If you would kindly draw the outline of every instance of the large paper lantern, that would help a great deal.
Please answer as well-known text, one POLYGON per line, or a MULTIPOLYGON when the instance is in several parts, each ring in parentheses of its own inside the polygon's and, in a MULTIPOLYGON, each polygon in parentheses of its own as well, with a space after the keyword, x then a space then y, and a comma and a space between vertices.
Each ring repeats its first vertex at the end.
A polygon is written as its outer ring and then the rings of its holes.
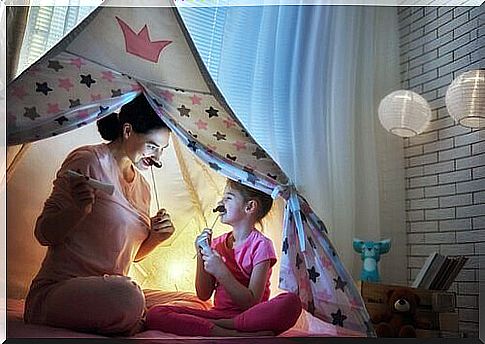
POLYGON ((399 90, 389 94, 381 100, 378 110, 378 115, 381 123, 386 130, 396 135, 403 137, 409 137, 417 135, 425 130, 431 119, 431 110, 429 105, 423 97, 414 92, 405 90, 399 90))
POLYGON ((472 70, 464 73, 455 78, 447 90, 445 98, 446 107, 451 117, 458 123, 463 126, 473 128, 485 127, 485 70, 472 70))

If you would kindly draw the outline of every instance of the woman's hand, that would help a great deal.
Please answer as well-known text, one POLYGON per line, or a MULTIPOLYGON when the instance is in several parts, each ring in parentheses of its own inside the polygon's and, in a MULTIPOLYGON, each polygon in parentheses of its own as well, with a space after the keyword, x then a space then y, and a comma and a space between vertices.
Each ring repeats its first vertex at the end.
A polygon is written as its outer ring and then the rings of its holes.
POLYGON ((175 229, 169 215, 165 209, 160 209, 157 214, 153 217, 151 219, 150 239, 154 240, 160 243, 166 240, 172 236, 175 230, 175 229))
POLYGON ((95 202, 95 196, 96 194, 95 189, 86 183, 88 177, 74 176, 76 177, 70 177, 69 181, 70 185, 71 193, 74 202, 81 212, 85 216, 91 213, 95 202))
POLYGON ((218 252, 209 248, 202 249, 202 258, 204 262, 204 270, 215 277, 215 278, 219 280, 223 278, 226 274, 230 272, 226 266, 222 258, 218 252))

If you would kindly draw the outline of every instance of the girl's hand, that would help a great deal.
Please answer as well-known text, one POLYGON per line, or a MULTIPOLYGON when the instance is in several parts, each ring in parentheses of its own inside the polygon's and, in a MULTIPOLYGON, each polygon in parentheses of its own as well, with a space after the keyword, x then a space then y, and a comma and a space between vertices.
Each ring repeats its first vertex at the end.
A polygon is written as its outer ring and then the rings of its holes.
POLYGON ((196 237, 195 242, 196 252, 200 252, 202 248, 200 247, 199 243, 204 240, 207 240, 208 246, 210 247, 212 236, 212 229, 208 228, 206 228, 196 237))
POLYGON ((204 270, 215 277, 217 280, 221 279, 228 273, 230 273, 228 269, 222 259, 222 258, 218 252, 210 249, 202 249, 202 258, 204 261, 204 270))
POLYGON ((150 238, 160 243, 166 240, 172 236, 175 230, 174 226, 170 218, 170 216, 165 209, 160 209, 156 215, 151 218, 151 223, 150 238))
POLYGON ((71 194, 75 204, 80 209, 84 217, 92 212, 94 201, 95 203, 95 189, 86 183, 88 177, 70 177, 69 180, 71 190, 71 194))

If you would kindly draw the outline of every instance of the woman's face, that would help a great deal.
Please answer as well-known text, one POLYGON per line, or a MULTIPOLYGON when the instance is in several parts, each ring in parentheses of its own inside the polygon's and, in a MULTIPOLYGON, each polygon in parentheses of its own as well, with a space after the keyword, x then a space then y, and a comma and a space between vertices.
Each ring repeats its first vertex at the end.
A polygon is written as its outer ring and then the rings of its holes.
POLYGON ((168 146, 170 131, 166 128, 154 129, 144 134, 135 132, 131 127, 129 131, 128 129, 129 135, 125 129, 124 151, 136 167, 141 170, 147 170, 151 165, 149 160, 153 160, 159 163, 163 150, 168 146))

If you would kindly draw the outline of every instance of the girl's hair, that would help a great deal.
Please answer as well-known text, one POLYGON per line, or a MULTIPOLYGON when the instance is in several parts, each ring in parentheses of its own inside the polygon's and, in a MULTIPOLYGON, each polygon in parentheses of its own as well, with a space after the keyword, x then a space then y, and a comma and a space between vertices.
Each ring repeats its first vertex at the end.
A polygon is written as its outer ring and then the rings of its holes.
POLYGON ((113 141, 122 136, 122 128, 125 123, 129 123, 135 132, 143 134, 155 129, 168 128, 167 126, 157 114, 148 102, 143 94, 139 94, 135 99, 121 107, 119 114, 113 113, 97 121, 98 130, 102 138, 108 141, 113 141))
POLYGON ((255 200, 258 204, 258 210, 256 218, 258 222, 262 220, 270 211, 273 203, 273 199, 268 195, 256 189, 251 188, 242 184, 228 179, 227 182, 227 186, 239 192, 245 202, 247 202, 251 200, 255 200))

